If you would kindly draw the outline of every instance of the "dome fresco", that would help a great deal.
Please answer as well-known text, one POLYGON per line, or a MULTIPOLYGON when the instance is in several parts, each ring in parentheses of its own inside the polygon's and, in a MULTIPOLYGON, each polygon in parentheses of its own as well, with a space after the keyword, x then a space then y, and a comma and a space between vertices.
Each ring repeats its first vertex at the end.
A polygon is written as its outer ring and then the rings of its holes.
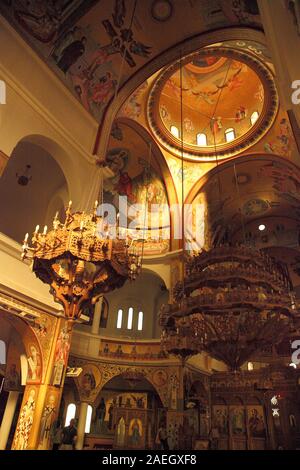
POLYGON ((211 48, 203 50, 174 64, 163 71, 152 88, 148 105, 148 114, 149 122, 155 134, 165 146, 176 154, 180 153, 182 145, 187 158, 209 159, 214 156, 216 150, 219 156, 230 156, 255 142, 269 126, 275 116, 277 104, 277 96, 272 77, 267 67, 252 56, 232 50, 211 48), (266 113, 267 103, 271 104, 268 108, 268 116, 266 113))

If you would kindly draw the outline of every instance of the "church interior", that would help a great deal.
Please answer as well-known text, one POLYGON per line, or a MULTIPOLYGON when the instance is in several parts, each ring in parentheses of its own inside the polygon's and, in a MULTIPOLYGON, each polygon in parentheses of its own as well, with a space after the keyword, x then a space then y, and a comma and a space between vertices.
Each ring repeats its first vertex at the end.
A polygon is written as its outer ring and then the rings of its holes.
POLYGON ((300 8, 298 0, 4 0, 0 2, 0 286, 0 450, 281 450, 300 449, 300 174, 300 61, 300 8))

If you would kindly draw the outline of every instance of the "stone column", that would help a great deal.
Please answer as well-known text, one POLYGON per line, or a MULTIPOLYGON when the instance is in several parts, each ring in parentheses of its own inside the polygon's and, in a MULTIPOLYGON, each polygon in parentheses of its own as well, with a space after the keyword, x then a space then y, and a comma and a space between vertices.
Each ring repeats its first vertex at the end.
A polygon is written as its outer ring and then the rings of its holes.
POLYGON ((99 331, 99 327, 101 315, 103 301, 103 297, 102 295, 97 303, 96 303, 94 311, 94 314, 92 326, 92 331, 91 329, 92 334, 98 335, 99 331))
POLYGON ((79 418, 77 430, 77 437, 76 448, 77 450, 81 450, 83 449, 85 433, 85 428, 87 415, 88 403, 86 402, 80 402, 79 418))
POLYGON ((9 435, 16 408, 19 395, 19 391, 10 391, 9 394, 4 413, 0 430, 0 450, 5 450, 6 448, 7 442, 9 435))

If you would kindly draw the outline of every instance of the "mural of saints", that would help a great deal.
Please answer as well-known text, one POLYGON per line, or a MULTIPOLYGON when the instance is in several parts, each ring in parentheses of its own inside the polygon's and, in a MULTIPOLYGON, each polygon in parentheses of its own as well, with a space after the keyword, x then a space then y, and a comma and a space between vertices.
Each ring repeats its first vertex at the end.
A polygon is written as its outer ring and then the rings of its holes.
POLYGON ((137 418, 135 418, 130 421, 129 427, 128 438, 129 444, 133 447, 139 447, 141 444, 142 436, 143 432, 143 428, 141 420, 137 418))
POLYGON ((119 204, 119 196, 127 196, 128 205, 135 204, 145 205, 149 212, 154 205, 167 204, 167 196, 163 182, 158 175, 153 167, 148 165, 148 161, 142 157, 138 158, 134 165, 132 165, 133 158, 129 150, 125 148, 113 148, 107 154, 106 159, 108 166, 114 174, 111 178, 106 179, 104 183, 104 199, 106 203, 112 203, 118 210, 119 204), (127 169, 134 167, 135 175, 131 174, 127 169))
POLYGON ((36 346, 32 344, 32 345, 29 346, 29 355, 27 359, 28 363, 28 378, 27 376, 28 381, 37 382, 41 379, 42 366, 41 357, 39 351, 38 351, 36 346))
POLYGON ((264 417, 263 408, 262 406, 249 406, 248 409, 248 425, 251 438, 252 437, 265 437, 266 434, 264 417))
POLYGON ((125 430, 126 432, 125 422, 123 417, 121 417, 119 421, 117 426, 117 430, 116 445, 119 447, 123 448, 123 447, 125 443, 125 430))
POLYGON ((13 444, 13 449, 18 450, 27 450, 31 429, 33 424, 33 420, 36 403, 35 401, 36 397, 36 391, 33 387, 29 391, 28 397, 23 406, 20 413, 13 444))
POLYGON ((243 406, 235 406, 230 409, 230 422, 232 434, 237 436, 238 435, 244 435, 246 431, 245 422, 245 411, 243 406))
POLYGON ((213 427, 217 429, 218 431, 220 436, 228 435, 228 416, 227 407, 222 405, 218 405, 213 407, 213 427))
POLYGON ((66 367, 69 354, 70 346, 70 336, 68 332, 67 327, 63 327, 60 332, 56 343, 55 354, 55 363, 53 375, 53 379, 52 381, 53 385, 60 385, 64 369, 66 367))
POLYGON ((40 440, 39 445, 47 449, 50 438, 50 433, 54 421, 56 416, 56 398, 54 394, 50 393, 45 405, 41 421, 40 436, 40 440))

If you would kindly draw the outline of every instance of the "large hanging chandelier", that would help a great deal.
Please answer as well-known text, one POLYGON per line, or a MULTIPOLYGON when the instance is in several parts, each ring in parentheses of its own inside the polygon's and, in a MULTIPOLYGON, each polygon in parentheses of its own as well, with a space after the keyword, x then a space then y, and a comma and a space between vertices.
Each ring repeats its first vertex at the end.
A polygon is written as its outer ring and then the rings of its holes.
POLYGON ((288 273, 284 266, 274 261, 260 250, 244 246, 220 246, 192 257, 186 262, 184 282, 177 283, 174 294, 175 303, 163 306, 160 313, 160 322, 163 328, 162 343, 168 352, 185 357, 205 351, 215 358, 223 362, 232 370, 238 370, 259 348, 278 343, 291 332, 298 322, 299 317, 291 291, 292 288, 288 273))
MULTIPOLYGON (((182 225, 183 279, 177 283, 173 291, 174 303, 161 306, 160 323, 163 329, 161 341, 163 349, 184 359, 204 351, 216 359, 222 361, 232 370, 238 370, 258 349, 277 344, 297 326, 299 317, 292 293, 292 287, 287 268, 283 265, 275 262, 262 251, 246 246, 217 246, 207 251, 200 249, 200 253, 186 257, 185 248, 186 239, 184 212, 184 185, 183 94, 182 56, 179 63, 180 81, 180 124, 182 174, 182 210, 183 218, 182 225)), ((216 106, 212 115, 207 116, 213 129, 216 118, 216 106)), ((218 165, 218 157, 215 134, 213 131, 216 168, 218 165)), ((219 180, 219 205, 222 212, 221 193, 221 185, 219 180)), ((239 191, 235 167, 233 163, 238 199, 239 191)), ((217 104, 225 87, 221 86, 217 104)), ((229 68, 224 77, 224 85, 229 68)))
POLYGON ((65 316, 71 323, 79 318, 85 306, 90 302, 95 303, 101 295, 122 286, 127 279, 135 279, 141 268, 141 257, 129 245, 128 239, 118 226, 118 218, 115 226, 109 225, 104 218, 97 215, 98 202, 96 200, 93 212, 88 214, 83 212, 71 212, 71 201, 68 206, 64 223, 60 222, 56 213, 53 223, 53 227, 48 233, 46 225, 41 233, 38 225, 32 236, 32 247, 28 243, 29 234, 27 233, 23 242, 22 259, 30 259, 32 263, 32 270, 39 279, 50 286, 50 291, 56 301, 63 306, 65 316))

